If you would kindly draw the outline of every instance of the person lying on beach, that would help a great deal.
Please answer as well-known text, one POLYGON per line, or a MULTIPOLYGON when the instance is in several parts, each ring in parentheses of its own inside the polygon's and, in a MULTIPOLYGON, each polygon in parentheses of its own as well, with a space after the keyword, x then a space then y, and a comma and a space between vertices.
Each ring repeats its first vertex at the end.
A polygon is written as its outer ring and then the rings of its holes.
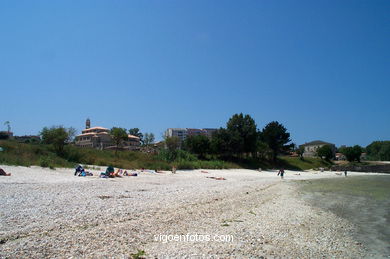
POLYGON ((122 177, 123 171, 123 170, 118 168, 118 170, 114 173, 113 174, 114 177, 122 177))
POLYGON ((82 165, 78 165, 75 169, 75 172, 74 174, 76 177, 77 173, 79 177, 84 171, 84 167, 83 169, 82 165))
POLYGON ((11 176, 11 173, 6 173, 4 170, 0 168, 0 176, 11 176))
POLYGON ((134 172, 133 173, 129 173, 125 170, 123 174, 123 176, 138 176, 138 173, 134 172))
POLYGON ((208 178, 218 180, 226 180, 226 178, 220 177, 205 177, 208 178))
POLYGON ((115 172, 114 168, 112 166, 108 166, 106 170, 106 174, 105 172, 106 176, 113 178, 114 177, 116 176, 114 176, 115 172))

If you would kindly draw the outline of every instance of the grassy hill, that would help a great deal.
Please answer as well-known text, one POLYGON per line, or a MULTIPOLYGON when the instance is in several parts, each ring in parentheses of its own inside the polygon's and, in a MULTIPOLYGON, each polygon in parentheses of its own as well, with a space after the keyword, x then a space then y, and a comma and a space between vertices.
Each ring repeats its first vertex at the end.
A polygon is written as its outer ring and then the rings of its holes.
POLYGON ((170 170, 173 165, 180 169, 211 168, 209 169, 232 168, 239 168, 240 166, 233 163, 217 160, 205 161, 201 160, 187 161, 184 160, 172 162, 168 162, 158 158, 156 155, 130 151, 118 151, 117 154, 112 150, 100 150, 84 148, 80 148, 70 145, 66 146, 63 154, 59 155, 55 153, 53 148, 49 145, 20 143, 13 141, 1 140, 0 145, 5 151, 0 152, 0 164, 16 165, 23 166, 30 166, 34 165, 53 168, 58 167, 73 167, 78 164, 106 166, 111 165, 115 167, 130 169, 135 168, 143 168, 165 170, 170 170))
POLYGON ((319 158, 304 158, 303 160, 297 157, 290 157, 286 156, 284 157, 280 157, 279 160, 280 165, 287 169, 296 170, 304 170, 320 168, 330 168, 332 165, 332 163, 321 159, 319 158))
POLYGON ((303 170, 322 167, 330 167, 332 164, 316 158, 306 158, 302 160, 298 158, 286 157, 280 157, 275 165, 269 161, 259 160, 224 161, 215 159, 205 160, 194 159, 188 160, 183 159, 172 162, 167 162, 156 155, 130 151, 118 151, 116 155, 114 150, 98 150, 94 149, 80 148, 70 145, 66 146, 63 154, 59 155, 55 153, 53 148, 50 145, 25 143, 19 143, 15 141, 5 140, 1 140, 0 145, 4 150, 0 155, 0 164, 16 165, 23 166, 30 166, 34 165, 53 168, 58 167, 73 167, 77 164, 106 166, 111 165, 115 167, 130 169, 141 168, 164 170, 170 170, 174 165, 179 169, 197 169, 201 168, 208 169, 241 168, 250 168, 255 169, 260 168, 264 169, 275 168, 282 168, 294 170, 303 170))

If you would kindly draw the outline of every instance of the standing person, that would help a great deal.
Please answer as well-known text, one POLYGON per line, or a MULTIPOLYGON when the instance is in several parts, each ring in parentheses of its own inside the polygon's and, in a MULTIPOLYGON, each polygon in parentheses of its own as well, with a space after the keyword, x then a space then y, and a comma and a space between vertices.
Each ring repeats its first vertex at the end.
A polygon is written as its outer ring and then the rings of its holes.
POLYGON ((347 177, 347 170, 345 170, 344 173, 345 177, 347 177))
POLYGON ((282 179, 283 179, 284 173, 284 169, 282 169, 284 168, 280 169, 277 175, 279 176, 280 174, 281 178, 282 179))

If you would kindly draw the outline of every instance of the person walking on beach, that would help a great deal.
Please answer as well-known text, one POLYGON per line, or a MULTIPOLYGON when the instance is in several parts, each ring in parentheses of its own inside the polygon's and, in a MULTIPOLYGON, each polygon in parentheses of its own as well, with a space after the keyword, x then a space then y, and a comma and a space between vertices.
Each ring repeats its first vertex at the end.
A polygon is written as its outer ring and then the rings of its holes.
POLYGON ((347 170, 345 170, 344 173, 345 177, 347 177, 347 170))
POLYGON ((277 175, 279 176, 280 174, 281 178, 282 179, 283 179, 284 173, 284 169, 282 169, 284 168, 280 169, 277 175))

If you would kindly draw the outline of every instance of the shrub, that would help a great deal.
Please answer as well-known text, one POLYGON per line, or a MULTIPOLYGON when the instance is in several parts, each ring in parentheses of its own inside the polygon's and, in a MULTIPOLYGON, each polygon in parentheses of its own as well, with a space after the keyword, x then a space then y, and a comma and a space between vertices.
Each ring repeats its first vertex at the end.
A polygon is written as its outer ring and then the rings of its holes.
POLYGON ((41 167, 49 167, 50 165, 50 161, 48 157, 41 157, 40 161, 39 163, 41 167))

